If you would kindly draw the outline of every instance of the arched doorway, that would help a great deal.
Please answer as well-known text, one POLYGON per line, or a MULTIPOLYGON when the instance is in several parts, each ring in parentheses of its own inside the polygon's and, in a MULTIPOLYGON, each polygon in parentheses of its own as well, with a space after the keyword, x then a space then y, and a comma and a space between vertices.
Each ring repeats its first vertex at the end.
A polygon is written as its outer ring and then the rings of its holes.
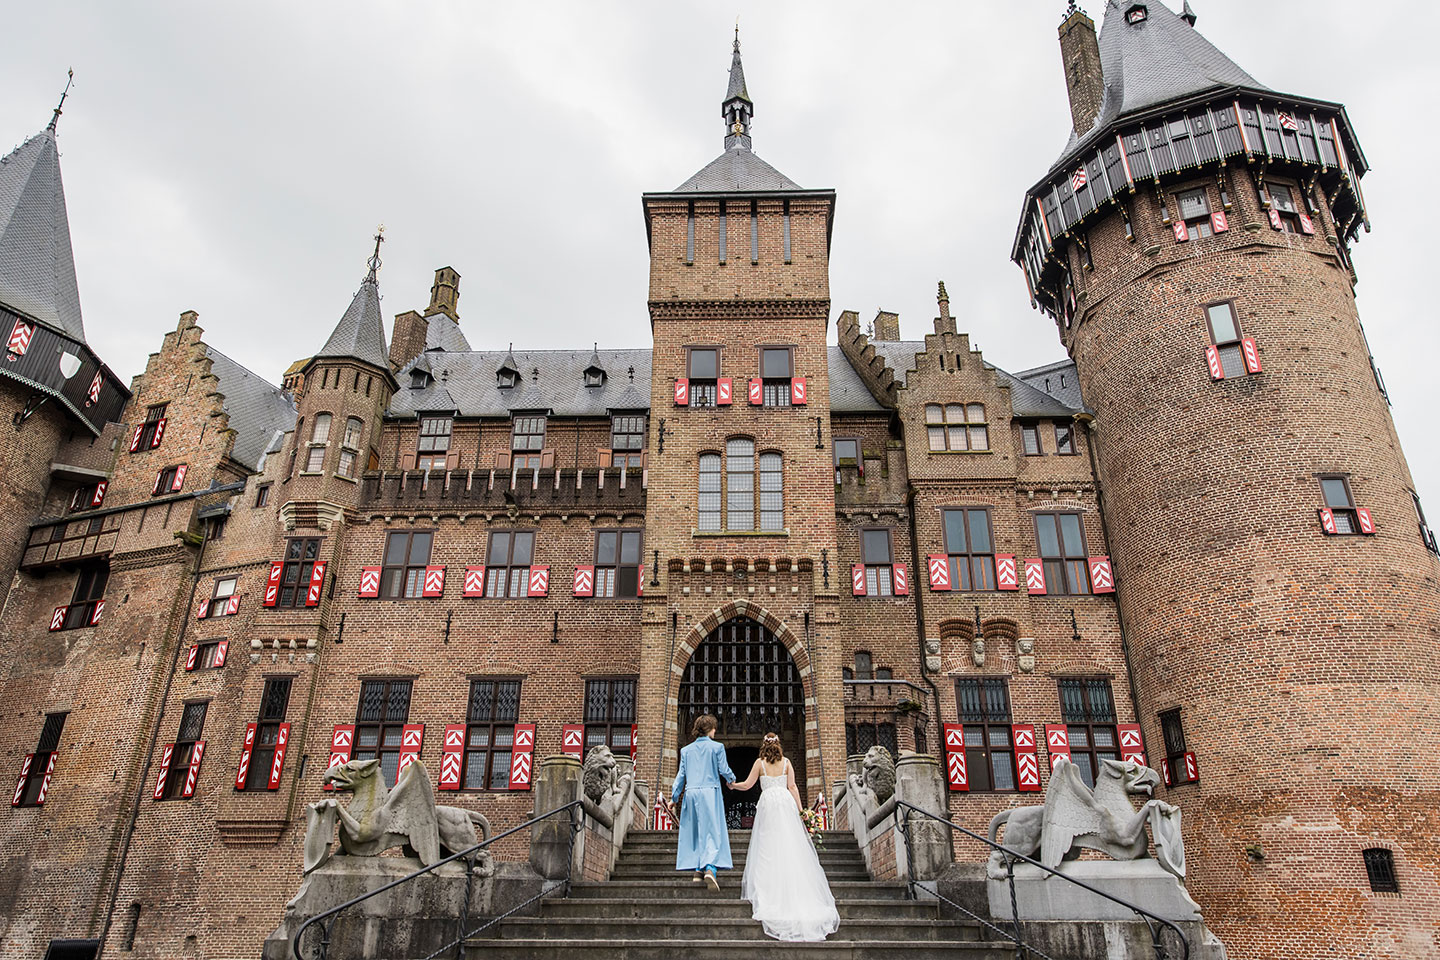
MULTIPOLYGON (((678 718, 682 744, 689 742, 691 725, 696 717, 709 712, 720 723, 716 735, 727 747, 727 759, 738 778, 744 778, 756 758, 764 733, 777 732, 803 791, 806 780, 804 759, 805 695, 799 672, 785 645, 764 624, 744 616, 721 623, 695 650, 683 674, 678 693, 678 718)), ((724 792, 727 819, 732 828, 749 827, 759 787, 746 793, 724 792)))

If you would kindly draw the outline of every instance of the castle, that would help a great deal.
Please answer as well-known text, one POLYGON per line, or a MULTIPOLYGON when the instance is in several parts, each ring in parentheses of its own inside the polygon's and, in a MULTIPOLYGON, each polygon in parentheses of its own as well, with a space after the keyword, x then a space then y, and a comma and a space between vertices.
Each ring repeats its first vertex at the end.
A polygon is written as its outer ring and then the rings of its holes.
POLYGON ((377 757, 387 777, 421 757, 449 802, 482 811, 500 829, 528 819, 538 759, 603 744, 633 756, 640 778, 667 783, 695 714, 716 713, 734 767, 747 767, 767 729, 779 732, 808 801, 843 777, 846 758, 877 744, 943 759, 953 819, 980 830, 997 811, 1037 801, 1055 757, 1068 756, 1089 779, 1101 760, 1134 756, 1163 772, 1166 800, 1183 808, 1192 892, 1235 957, 1417 957, 1436 950, 1440 767, 1439 564, 1356 314, 1349 245, 1367 218, 1359 183, 1367 164, 1341 105, 1266 89, 1164 4, 1107 0, 1103 29, 1073 8, 1059 28, 1074 134, 1024 199, 1012 255, 1072 359, 1013 374, 988 363, 958 327, 942 283, 932 334, 901 341, 896 315, 832 314, 827 277, 835 192, 802 187, 757 156, 738 39, 723 99, 724 151, 674 190, 644 194, 652 345, 634 349, 473 349, 461 321, 459 271, 439 268, 425 309, 396 315, 388 340, 379 301, 381 242, 334 329, 275 386, 227 357, 188 311, 128 387, 86 346, 58 160, 56 120, 0 162, 0 403, 12 428, 0 429, 0 689, 7 707, 0 756, 16 778, 0 859, 0 952, 8 957, 255 956, 295 887, 305 813, 329 764, 377 757))

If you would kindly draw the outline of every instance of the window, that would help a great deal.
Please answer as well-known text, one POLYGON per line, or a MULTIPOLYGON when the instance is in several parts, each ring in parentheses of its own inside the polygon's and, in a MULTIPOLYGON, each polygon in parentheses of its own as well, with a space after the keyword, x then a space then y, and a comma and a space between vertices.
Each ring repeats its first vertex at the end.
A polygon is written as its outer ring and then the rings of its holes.
POLYGON ((227 577, 216 580, 211 600, 206 614, 207 618, 221 617, 226 615, 227 602, 235 593, 238 582, 238 577, 227 577))
POLYGON ((1011 711, 1006 680, 1002 678, 961 678, 956 680, 956 696, 959 719, 962 723, 969 791, 1012 791, 1017 789, 1017 779, 1011 733, 1011 711))
POLYGON ((687 375, 689 379, 689 405, 693 407, 715 407, 720 351, 716 348, 688 348, 687 375))
POLYGON ((215 541, 223 539, 228 523, 229 515, 222 513, 206 517, 202 521, 203 535, 206 540, 215 541))
POLYGON ((779 531, 784 529, 783 488, 783 467, 781 455, 776 452, 761 453, 759 460, 759 529, 763 531, 779 531))
POLYGON ((347 419, 342 442, 337 472, 342 477, 353 478, 363 429, 363 422, 358 418, 351 417, 347 419))
POLYGON ((169 799, 180 797, 192 762, 195 743, 201 739, 208 701, 185 703, 176 740, 173 747, 171 763, 167 773, 162 798, 169 799))
POLYGON ((946 551, 949 556, 950 582, 957 589, 963 591, 997 590, 993 543, 988 508, 948 509, 942 510, 946 551))
POLYGON ((704 531, 784 531, 783 457, 777 452, 760 453, 757 471, 754 442, 747 438, 733 438, 727 441, 724 462, 724 494, 721 489, 722 457, 715 453, 700 454, 699 463, 698 502, 698 529, 704 531), (720 525, 723 505, 724 526, 720 525))
POLYGON ((391 787, 396 783, 403 736, 403 726, 408 718, 412 684, 412 680, 372 680, 363 682, 357 714, 353 759, 379 759, 385 783, 391 787))
POLYGON ((842 471, 849 469, 855 470, 858 476, 863 476, 863 464, 861 442, 858 438, 834 438, 832 443, 836 473, 836 484, 842 483, 842 471))
POLYGON ((605 375, 604 371, 594 367, 585 369, 583 376, 584 385, 588 388, 600 387, 604 385, 605 375))
POLYGON ((492 531, 489 537, 486 572, 487 583, 485 596, 495 598, 514 598, 527 596, 529 569, 532 562, 535 533, 531 531, 492 531))
POLYGON ((1218 351, 1224 376, 1228 378, 1245 375, 1247 371, 1242 351, 1240 330, 1233 302, 1226 301, 1209 305, 1205 308, 1211 338, 1218 351))
POLYGON ((143 451, 158 446, 163 435, 163 428, 159 423, 165 419, 168 404, 158 404, 147 407, 145 419, 141 426, 139 435, 133 445, 136 451, 143 451))
POLYGON ((862 531, 862 560, 865 568, 866 586, 866 596, 889 596, 893 594, 892 579, 892 553, 891 532, 889 528, 867 529, 862 531))
POLYGON ((755 529, 754 452, 754 442, 743 437, 726 441, 726 530, 746 531, 755 529))
POLYGON ((930 451, 988 451, 988 427, 985 420, 984 404, 972 403, 968 404, 926 404, 926 423, 930 451))
POLYGON ((1180 708, 1159 712, 1165 748, 1164 775, 1166 784, 1180 784, 1188 782, 1185 763, 1186 746, 1180 708))
POLYGON ((512 465, 524 469, 540 468, 545 437, 546 417, 542 415, 514 416, 512 435, 512 465))
POLYGON ((584 741, 586 753, 594 746, 606 745, 618 756, 632 756, 632 727, 635 722, 637 680, 633 678, 607 678, 586 680, 584 741))
POLYGON ((763 405, 767 407, 791 406, 791 379, 793 375, 792 350, 788 347, 762 348, 760 360, 763 394, 763 405))
POLYGON ((895 725, 891 723, 846 723, 847 755, 865 754, 872 747, 877 745, 885 747, 893 757, 899 756, 895 725))
MULTIPOLYGON (((213 640, 196 644, 197 650, 194 670, 200 670, 213 669, 217 667, 217 661, 219 660, 220 640, 213 640)), ((223 666, 223 663, 218 665, 223 666)))
POLYGON ((160 470, 151 496, 167 495, 175 491, 177 476, 184 476, 179 474, 180 465, 173 465, 160 470))
POLYGON ((1343 477, 1321 477, 1320 482, 1325 503, 1332 513, 1337 534, 1354 534, 1360 532, 1355 507, 1347 479, 1343 477))
POLYGON ((1184 222, 1189 241, 1212 236, 1213 230, 1210 218, 1211 211, 1205 189, 1203 187, 1177 193, 1180 219, 1184 222))
POLYGON ((316 415, 312 429, 312 436, 308 450, 305 471, 310 472, 320 472, 323 468, 325 455, 327 447, 332 417, 330 413, 321 413, 316 415))
POLYGON ((97 604, 102 603, 109 572, 108 563, 103 562, 84 567, 79 572, 71 602, 66 611, 62 629, 69 630, 91 625, 97 604))
POLYGON ((1059 680, 1059 689, 1063 718, 1067 728, 1071 759, 1078 767, 1087 785, 1093 788, 1100 761, 1119 759, 1113 700, 1109 681, 1102 679, 1059 680))
POLYGON ((290 677, 266 678, 263 688, 250 766, 248 767, 243 790, 268 790, 271 769, 281 724, 285 718, 292 681, 290 677))
POLYGON ((699 458, 698 511, 698 529, 702 531, 720 531, 722 527, 721 456, 716 453, 704 453, 699 458))
POLYGON ((1033 424, 1024 424, 1021 426, 1023 450, 1026 456, 1037 456, 1043 454, 1038 426, 1033 424))
POLYGON ((869 651, 856 651, 854 655, 854 679, 867 682, 873 678, 873 657, 869 651))
POLYGON ((453 421, 451 417, 421 417, 420 424, 420 431, 417 443, 416 469, 421 471, 444 470, 451 439, 453 421))
POLYGON ((288 539, 282 573, 280 593, 277 602, 277 606, 287 608, 304 606, 310 582, 313 565, 317 557, 321 540, 317 538, 297 539, 288 539))
POLYGON ((507 367, 502 367, 497 373, 497 383, 500 388, 512 388, 517 386, 519 378, 518 370, 507 367))
POLYGON ((594 597, 637 597, 639 592, 639 567, 641 555, 642 530, 609 530, 596 533, 594 597))
POLYGON ((1056 453, 1063 455, 1072 455, 1076 453, 1074 441, 1074 427, 1069 424, 1056 423, 1054 427, 1056 440, 1056 453))
POLYGON ((641 414, 612 415, 612 465, 620 467, 643 467, 643 452, 645 436, 645 416, 641 414))
POLYGON ((388 533, 381 574, 380 598, 412 598, 422 596, 425 568, 429 565, 434 531, 416 532, 394 532, 388 533))
POLYGON ((58 750, 61 734, 67 714, 63 713, 47 714, 42 729, 35 752, 27 771, 23 787, 18 791, 20 798, 19 806, 34 806, 40 804, 40 792, 43 787, 51 757, 58 750))
POLYGON ((1372 892, 1399 894, 1398 881, 1395 870, 1393 853, 1389 848, 1366 848, 1362 853, 1367 874, 1372 892))
POLYGON ((515 724, 518 720, 521 682, 517 680, 476 679, 471 681, 469 694, 463 780, 464 788, 472 790, 508 790, 515 724))
POLYGON ((1054 595, 1088 594, 1090 587, 1081 517, 1079 513, 1045 513, 1035 515, 1037 541, 1044 566, 1046 593, 1054 595))
POLYGON ((1289 233, 1301 233, 1301 228, 1299 211, 1295 202, 1295 197, 1291 187, 1284 184, 1265 184, 1270 199, 1271 209, 1277 214, 1283 231, 1289 233))

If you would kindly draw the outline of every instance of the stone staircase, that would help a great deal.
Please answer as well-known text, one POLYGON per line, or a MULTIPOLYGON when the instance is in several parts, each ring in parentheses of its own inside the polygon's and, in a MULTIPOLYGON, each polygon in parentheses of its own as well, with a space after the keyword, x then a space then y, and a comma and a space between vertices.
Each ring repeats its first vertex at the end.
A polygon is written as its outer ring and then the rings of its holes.
POLYGON ((721 872, 721 890, 717 893, 674 870, 676 843, 674 832, 632 831, 609 882, 573 884, 570 897, 544 900, 538 916, 505 920, 484 937, 470 941, 468 955, 489 960, 558 960, 579 955, 591 960, 766 960, 797 957, 914 960, 943 957, 970 960, 1012 960, 1014 947, 980 939, 981 927, 969 918, 959 921, 943 917, 935 901, 910 901, 903 882, 870 880, 853 836, 849 832, 827 831, 821 857, 842 920, 839 930, 823 943, 781 943, 767 938, 738 891, 750 837, 748 829, 730 832, 735 869, 721 872))

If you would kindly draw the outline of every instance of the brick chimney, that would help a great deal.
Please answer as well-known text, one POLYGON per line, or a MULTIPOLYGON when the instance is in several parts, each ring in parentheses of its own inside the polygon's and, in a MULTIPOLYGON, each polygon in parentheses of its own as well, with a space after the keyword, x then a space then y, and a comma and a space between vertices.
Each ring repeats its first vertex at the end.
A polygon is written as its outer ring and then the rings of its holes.
POLYGON ((1075 131, 1082 135, 1090 129, 1099 113, 1103 97, 1104 83, 1094 23, 1082 10, 1073 9, 1059 27, 1062 61, 1075 131))
POLYGON ((392 369, 397 371, 423 351, 425 347, 428 326, 426 320, 418 313, 412 310, 395 316, 392 332, 389 362, 392 369))
POLYGON ((876 341, 900 341, 899 318, 897 313, 879 310, 873 322, 873 332, 872 339, 876 341))

